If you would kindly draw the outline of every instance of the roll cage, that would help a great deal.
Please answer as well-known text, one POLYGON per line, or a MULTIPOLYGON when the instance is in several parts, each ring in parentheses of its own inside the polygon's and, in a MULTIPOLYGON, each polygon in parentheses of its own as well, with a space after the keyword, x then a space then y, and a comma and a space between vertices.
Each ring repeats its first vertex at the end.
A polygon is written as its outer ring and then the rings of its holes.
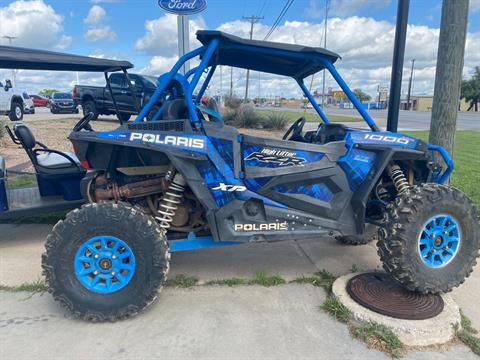
MULTIPOLYGON (((291 77, 295 80, 323 122, 327 124, 331 123, 323 110, 317 103, 304 82, 305 78, 323 69, 328 70, 372 131, 380 130, 343 79, 333 64, 340 56, 325 49, 263 41, 244 39, 218 31, 197 31, 197 38, 203 45, 181 57, 169 72, 162 75, 158 78, 157 88, 147 104, 143 108, 134 121, 141 122, 151 110, 159 98, 173 80, 178 81, 182 86, 192 127, 199 130, 203 128, 196 109, 218 65, 224 65, 291 77), (186 62, 197 57, 201 59, 200 64, 183 75, 179 71, 186 62), (207 75, 198 93, 194 95, 201 77, 206 71, 207 75)), ((164 108, 160 107, 150 121, 158 121, 164 108)))

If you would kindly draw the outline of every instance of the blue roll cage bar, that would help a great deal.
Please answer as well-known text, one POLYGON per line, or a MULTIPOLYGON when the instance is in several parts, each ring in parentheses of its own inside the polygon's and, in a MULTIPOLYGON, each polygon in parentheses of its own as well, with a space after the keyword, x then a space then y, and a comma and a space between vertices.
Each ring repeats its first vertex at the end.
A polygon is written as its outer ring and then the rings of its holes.
MULTIPOLYGON (((195 106, 200 103, 202 97, 216 69, 217 64, 209 65, 219 44, 219 39, 213 39, 209 44, 200 47, 181 57, 169 72, 159 76, 156 90, 149 101, 143 108, 136 118, 134 122, 142 122, 145 117, 151 110, 158 99, 174 79, 179 82, 183 90, 193 128, 202 130, 202 123, 199 118, 195 106), (178 73, 183 64, 196 56, 202 56, 200 64, 190 70, 184 75, 178 73), (193 94, 202 74, 207 71, 207 76, 195 98, 193 94)), ((286 55, 301 58, 310 58, 318 61, 323 64, 340 86, 372 131, 378 132, 380 130, 330 61, 320 55, 298 54, 277 49, 266 49, 248 46, 249 51, 265 52, 279 56, 286 55)), ((190 233, 186 239, 169 241, 171 252, 175 252, 222 246, 241 244, 237 242, 217 242, 211 236, 201 237, 196 237, 194 233, 190 233)), ((447 165, 447 170, 437 176, 436 182, 442 183, 446 181, 453 170, 453 160, 443 148, 429 144, 427 149, 439 153, 447 165)), ((294 78, 322 120, 326 124, 330 123, 326 115, 317 103, 304 83, 304 78, 294 78)), ((159 119, 163 110, 163 105, 150 120, 155 121, 159 119)), ((239 45, 238 48, 247 48, 247 45, 239 45)))
MULTIPOLYGON (((136 117, 135 122, 141 122, 151 110, 159 98, 169 85, 173 79, 177 80, 181 85, 184 91, 187 108, 189 112, 192 126, 197 129, 201 129, 202 125, 195 108, 200 101, 216 69, 217 64, 209 65, 212 58, 217 50, 219 43, 219 39, 213 39, 209 44, 200 47, 188 53, 181 57, 169 72, 159 76, 156 90, 147 103, 136 117), (190 70, 184 75, 178 73, 185 62, 198 56, 201 56, 202 60, 198 66, 190 70), (207 76, 194 100, 193 95, 202 75, 207 70, 207 76), (192 81, 187 80, 193 76, 192 81)), ((372 131, 380 131, 372 118, 364 108, 333 65, 327 58, 320 55, 315 55, 289 52, 278 49, 267 49, 253 46, 243 45, 238 45, 238 49, 244 49, 281 56, 297 57, 301 59, 309 58, 319 62, 328 70, 372 131)), ((330 123, 327 116, 318 104, 304 83, 304 78, 294 78, 312 105, 323 122, 326 124, 330 123)), ((154 121, 158 120, 164 108, 161 107, 151 119, 150 121, 154 121)))

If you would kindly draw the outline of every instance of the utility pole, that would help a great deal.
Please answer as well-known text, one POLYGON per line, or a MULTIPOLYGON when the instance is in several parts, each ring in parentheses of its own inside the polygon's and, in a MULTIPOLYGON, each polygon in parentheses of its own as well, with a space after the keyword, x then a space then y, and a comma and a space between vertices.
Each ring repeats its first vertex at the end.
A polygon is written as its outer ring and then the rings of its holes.
POLYGON ((234 96, 233 95, 233 67, 230 67, 230 97, 234 96))
POLYGON ((456 123, 462 77, 462 73, 464 58, 469 0, 443 0, 439 41, 437 57, 436 72, 430 129, 429 142, 433 144, 443 146, 451 155, 453 152, 453 146, 456 127, 456 123))
MULTIPOLYGON (((16 70, 14 69, 12 69, 12 79, 13 87, 16 87, 16 70)), ((9 44, 11 47, 12 43, 12 40, 16 39, 18 37, 12 36, 4 36, 2 37, 9 40, 9 44)))
MULTIPOLYGON (((244 20, 248 20, 251 22, 250 35, 250 40, 254 39, 253 38, 253 34, 254 24, 260 20, 264 19, 264 17, 262 17, 253 15, 249 17, 243 17, 244 20)), ((247 68, 246 79, 246 84, 245 95, 244 99, 246 102, 248 98, 249 80, 250 70, 248 69, 247 68)))
POLYGON ((412 110, 412 107, 410 103, 411 93, 413 77, 414 67, 415 59, 412 59, 411 64, 411 71, 409 81, 407 97, 407 110, 412 110))
MULTIPOLYGON (((189 20, 188 15, 178 15, 177 18, 178 43, 179 57, 181 57, 190 51, 189 48, 189 20)), ((189 71, 189 62, 187 61, 182 65, 181 70, 182 73, 185 74, 189 71)))
MULTIPOLYGON (((324 31, 324 44, 323 46, 326 50, 327 44, 327 30, 328 10, 328 0, 326 0, 325 5, 325 12, 324 31)), ((326 79, 325 68, 323 71, 323 75, 322 94, 322 110, 326 109, 325 108, 325 77, 326 79)), ((313 82, 313 77, 312 80, 313 82)))
POLYGON ((401 92, 404 58, 409 8, 409 0, 398 0, 396 25, 395 34, 393 59, 388 107, 387 124, 387 131, 396 132, 398 127, 398 122, 401 92))

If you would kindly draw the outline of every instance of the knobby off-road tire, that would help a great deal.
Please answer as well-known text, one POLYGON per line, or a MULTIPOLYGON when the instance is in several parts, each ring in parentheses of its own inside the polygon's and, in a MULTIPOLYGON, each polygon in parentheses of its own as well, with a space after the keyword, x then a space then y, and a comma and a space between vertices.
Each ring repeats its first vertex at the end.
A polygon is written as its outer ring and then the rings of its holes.
POLYGON ((338 236, 337 235, 336 240, 340 243, 346 245, 351 245, 355 246, 367 244, 377 238, 378 229, 376 225, 370 224, 366 224, 365 234, 361 235, 338 236))
MULTIPOLYGON (((394 279, 410 290, 426 293, 448 292, 465 281, 472 271, 479 253, 480 233, 477 210, 468 197, 456 188, 438 184, 424 184, 412 188, 397 197, 394 202, 387 206, 387 215, 386 226, 379 229, 378 253, 386 271, 392 275, 394 279), (422 233, 423 229, 428 229, 432 240, 438 238, 440 242, 442 236, 436 234, 449 234, 453 239, 459 235, 459 240, 453 256, 441 264, 428 263, 428 258, 422 257, 421 253, 426 245, 421 245, 420 237, 428 237, 426 232, 422 233), (435 219, 435 224, 442 224, 441 219, 449 219, 445 225, 445 232, 434 232, 429 230, 427 224, 432 224, 431 218, 435 219), (454 233, 448 233, 453 228, 458 230, 454 233)), ((432 244, 429 259, 443 249, 454 249, 449 246, 435 249, 432 244)))
POLYGON ((57 223, 47 238, 46 251, 42 257, 42 266, 50 294, 76 317, 92 321, 113 321, 133 316, 153 302, 165 281, 169 268, 170 255, 165 235, 152 217, 125 203, 104 202, 88 204, 67 214, 66 218, 57 223), (104 291, 108 288, 106 280, 100 279, 94 287, 88 276, 94 278, 93 274, 80 276, 79 267, 84 270, 94 266, 98 275, 100 269, 100 276, 108 276, 101 271, 107 271, 99 265, 106 255, 111 257, 110 270, 122 269, 122 265, 115 267, 118 261, 128 261, 127 267, 133 264, 132 276, 128 270, 118 270, 123 279, 131 277, 126 283, 114 279, 109 282, 111 290, 113 285, 122 288, 113 291, 104 291), (108 240, 104 248, 100 242, 93 244, 101 250, 89 253, 92 242, 102 238, 117 239, 120 245, 116 253, 107 246, 115 247, 117 242, 108 240), (127 260, 123 258, 125 254, 130 254, 127 260), (98 254, 99 259, 94 259, 94 254, 98 254), (118 256, 108 255, 111 251, 118 256))

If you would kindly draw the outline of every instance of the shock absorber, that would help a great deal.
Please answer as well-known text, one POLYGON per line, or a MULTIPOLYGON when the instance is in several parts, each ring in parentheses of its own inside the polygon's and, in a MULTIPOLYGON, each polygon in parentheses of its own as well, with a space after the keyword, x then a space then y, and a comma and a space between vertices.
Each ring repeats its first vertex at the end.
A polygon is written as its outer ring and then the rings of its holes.
POLYGON ((398 194, 400 194, 404 192, 410 188, 410 186, 400 166, 393 164, 388 169, 388 173, 393 182, 398 194))
POLYGON ((183 193, 185 189, 185 180, 181 174, 177 173, 170 184, 159 204, 157 212, 159 214, 155 217, 160 223, 160 227, 162 227, 165 231, 169 228, 179 204, 183 196, 183 193))

